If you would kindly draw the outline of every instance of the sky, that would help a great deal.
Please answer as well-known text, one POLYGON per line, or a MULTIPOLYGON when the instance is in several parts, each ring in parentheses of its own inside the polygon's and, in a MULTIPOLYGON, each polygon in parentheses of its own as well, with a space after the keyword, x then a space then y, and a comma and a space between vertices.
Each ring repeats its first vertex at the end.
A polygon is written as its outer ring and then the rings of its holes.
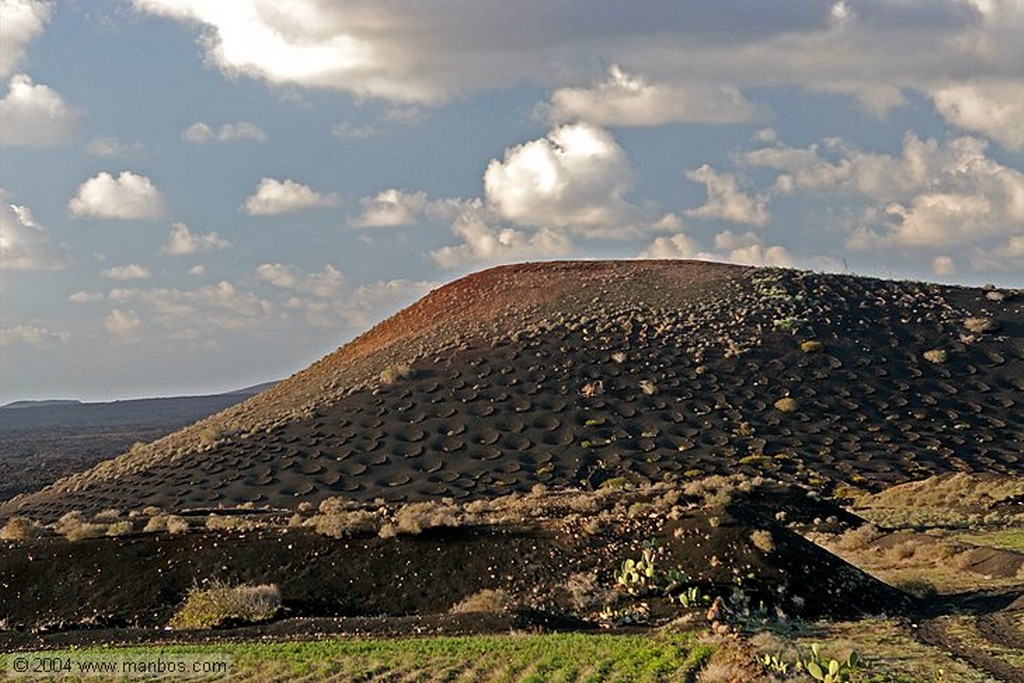
POLYGON ((0 0, 0 401, 51 398, 93 400, 217 392, 289 376, 441 284, 499 263, 567 258, 693 258, 973 285, 1024 286, 1024 0, 795 0, 781 4, 752 0, 436 0, 410 3, 394 0, 0 0))

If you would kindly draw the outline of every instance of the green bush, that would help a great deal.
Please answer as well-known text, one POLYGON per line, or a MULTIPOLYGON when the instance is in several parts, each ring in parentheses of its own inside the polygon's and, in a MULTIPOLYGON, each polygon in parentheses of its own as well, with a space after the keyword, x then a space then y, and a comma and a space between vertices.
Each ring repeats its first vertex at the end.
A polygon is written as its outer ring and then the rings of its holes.
POLYGON ((255 623, 266 621, 273 618, 281 609, 281 595, 278 587, 274 584, 229 586, 221 584, 216 584, 209 588, 196 587, 190 590, 182 607, 171 619, 168 625, 173 629, 205 629, 214 628, 230 622, 255 623))

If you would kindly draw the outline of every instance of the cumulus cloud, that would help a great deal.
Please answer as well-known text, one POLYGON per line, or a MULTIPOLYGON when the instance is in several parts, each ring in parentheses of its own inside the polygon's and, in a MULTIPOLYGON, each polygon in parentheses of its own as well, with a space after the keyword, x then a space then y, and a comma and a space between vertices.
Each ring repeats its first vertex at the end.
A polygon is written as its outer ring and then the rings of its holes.
MULTIPOLYGON (((329 265, 321 273, 310 276, 298 275, 298 290, 307 289, 307 296, 300 293, 292 294, 283 304, 283 309, 291 316, 312 327, 327 329, 344 329, 362 331, 384 318, 388 314, 411 303, 436 287, 437 283, 397 279, 352 287, 342 287, 341 283, 329 285, 328 289, 318 294, 315 287, 311 289, 304 286, 319 275, 329 281, 341 274, 329 265)), ((291 272, 298 274, 298 268, 287 266, 291 272)))
POLYGON ((163 217, 167 211, 164 197, 148 177, 124 171, 115 178, 108 172, 102 172, 81 184, 75 197, 70 200, 68 206, 72 216, 80 218, 99 218, 129 220, 153 220, 163 217))
MULTIPOLYGON (((798 261, 783 247, 778 245, 766 246, 758 235, 752 231, 740 235, 727 230, 715 235, 713 249, 703 249, 697 240, 684 233, 658 237, 645 249, 640 253, 639 258, 672 259, 693 259, 719 261, 744 265, 786 267, 794 267, 798 261)), ((834 265, 819 257, 807 260, 819 267, 828 267, 834 265)))
POLYGON ((738 235, 730 231, 725 231, 715 235, 715 247, 717 252, 723 255, 723 260, 744 265, 784 267, 791 267, 795 265, 793 258, 783 246, 765 246, 759 236, 752 232, 738 235))
POLYGON ((37 222, 31 210, 25 206, 10 204, 5 201, 6 193, 0 189, 0 270, 50 270, 64 268, 69 262, 64 248, 53 244, 48 230, 37 222))
POLYGON ((570 239, 562 232, 545 227, 537 229, 520 229, 501 224, 499 217, 494 216, 478 199, 462 203, 459 209, 459 214, 452 226, 452 232, 463 241, 458 245, 444 247, 431 252, 431 258, 440 268, 453 269, 469 265, 485 264, 489 265, 538 258, 549 258, 568 254, 572 245, 570 239))
POLYGON ((414 224, 427 206, 428 202, 426 192, 420 192, 410 193, 395 189, 387 189, 372 197, 365 197, 360 200, 361 213, 351 224, 358 227, 396 227, 414 224))
POLYGON ((167 243, 162 249, 163 253, 171 255, 186 255, 223 249, 231 246, 230 242, 222 238, 215 232, 203 234, 193 233, 185 223, 176 222, 172 224, 167 243))
POLYGON ((151 275, 151 271, 146 266, 139 264, 127 264, 120 266, 115 266, 101 271, 101 276, 105 278, 117 280, 148 279, 151 275))
POLYGON ((120 157, 131 156, 143 152, 145 148, 143 144, 139 141, 127 142, 121 141, 114 137, 97 137, 90 141, 86 148, 86 152, 94 156, 107 157, 120 157))
POLYGON ((1016 82, 1008 81, 960 83, 934 89, 931 94, 937 110, 946 120, 963 129, 982 134, 1008 149, 1018 151, 1024 150, 1024 80, 1016 82))
POLYGON ((769 216, 766 206, 767 199, 763 196, 753 196, 742 191, 734 174, 716 172, 710 165, 706 164, 699 168, 686 173, 687 179, 705 184, 708 197, 704 205, 686 212, 690 216, 709 219, 719 219, 737 223, 760 226, 768 222, 769 216))
POLYGON ((899 154, 881 154, 854 149, 841 140, 831 140, 805 148, 793 148, 777 145, 741 155, 741 163, 781 171, 774 183, 775 192, 785 194, 801 191, 845 195, 868 202, 862 220, 846 244, 852 249, 870 249, 893 245, 944 250, 957 245, 979 244, 988 239, 1005 238, 1024 233, 1024 173, 997 161, 988 154, 986 141, 970 137, 956 138, 943 144, 908 133, 899 154))
POLYGON ((216 130, 204 122, 199 121, 188 127, 182 134, 182 139, 188 142, 196 144, 203 144, 211 142, 227 142, 243 140, 248 140, 258 142, 264 142, 268 139, 266 133, 259 127, 249 122, 242 121, 232 124, 225 124, 216 130))
POLYGON ((314 208, 337 205, 337 197, 334 193, 323 195, 306 186, 291 180, 280 181, 275 179, 263 177, 258 185, 254 194, 246 199, 242 207, 249 215, 277 215, 314 208))
POLYGON ((116 305, 106 322, 108 331, 119 334, 131 334, 143 328, 143 319, 173 338, 194 340, 211 338, 222 332, 236 332, 259 329, 268 324, 276 309, 274 303, 255 294, 238 288, 233 283, 223 281, 191 290, 183 290, 175 288, 120 288, 111 290, 106 298, 116 305))
POLYGON ((82 115, 81 111, 67 104, 57 92, 48 86, 34 83, 30 77, 24 74, 15 74, 10 80, 7 93, 0 102, 0 120, 4 121, 0 129, 0 144, 11 146, 51 146, 69 143, 76 137, 82 115))
POLYGON ((611 66, 607 79, 588 88, 561 88, 552 94, 550 103, 540 108, 541 112, 553 122, 584 121, 603 126, 652 126, 672 122, 694 122, 724 124, 744 122, 761 116, 759 109, 743 97, 738 88, 705 84, 675 85, 652 84, 642 77, 629 74, 618 66, 611 66))
POLYGON ((90 303, 103 300, 106 296, 103 294, 81 290, 76 292, 75 292, 69 296, 68 300, 74 303, 90 303))
POLYGON ((103 322, 105 330, 113 335, 125 337, 137 334, 142 328, 142 321, 134 311, 115 308, 105 317, 103 322))
POLYGON ((27 45, 42 32, 52 15, 52 3, 35 0, 1 0, 0 5, 0 77, 9 76, 24 60, 27 45))
POLYGON ((352 223, 366 227, 404 225, 423 220, 448 224, 460 243, 433 250, 429 255, 436 265, 447 269, 536 258, 550 258, 570 254, 575 236, 585 239, 619 239, 652 230, 662 231, 678 229, 679 217, 650 208, 641 209, 629 202, 626 196, 632 188, 634 173, 626 154, 608 131, 584 122, 557 127, 542 138, 529 141, 506 150, 502 159, 491 160, 483 176, 483 196, 469 199, 453 198, 430 200, 426 194, 389 189, 359 201, 363 212, 352 223))
POLYGON ((333 298, 340 295, 346 283, 343 273, 332 265, 328 264, 322 271, 305 275, 300 275, 297 268, 293 266, 279 263, 264 263, 257 266, 257 274, 259 278, 280 289, 287 289, 307 293, 320 298, 333 298))
POLYGON ((295 273, 295 267, 279 263, 264 263, 257 266, 257 274, 259 278, 269 283, 278 288, 289 289, 295 288, 299 283, 299 279, 295 273))
POLYGON ((22 344, 34 347, 43 347, 65 341, 71 336, 66 332, 54 332, 44 327, 33 325, 18 325, 10 327, 0 328, 0 347, 7 347, 22 344))
POLYGON ((702 257, 700 247, 696 240, 684 233, 678 233, 673 235, 657 237, 647 248, 640 253, 639 258, 664 259, 693 259, 702 257))
POLYGON ((596 233, 623 228, 637 219, 637 209, 624 198, 634 185, 634 172, 624 151, 607 131, 591 125, 581 123, 561 126, 542 138, 524 143, 506 151, 503 160, 491 160, 484 175, 484 186, 487 202, 502 219, 522 226, 557 227, 588 233, 596 233))

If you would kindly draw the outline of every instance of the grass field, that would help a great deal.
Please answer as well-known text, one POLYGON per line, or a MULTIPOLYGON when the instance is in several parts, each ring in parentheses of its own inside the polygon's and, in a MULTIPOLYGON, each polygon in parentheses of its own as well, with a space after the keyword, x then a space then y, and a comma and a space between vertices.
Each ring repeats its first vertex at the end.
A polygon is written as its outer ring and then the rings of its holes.
MULTIPOLYGON (((196 656, 227 655, 233 662, 231 673, 216 680, 261 683, 275 681, 466 681, 486 681, 516 683, 556 681, 592 682, 617 681, 691 681, 693 674, 710 655, 713 649, 687 636, 549 634, 543 635, 510 635, 416 638, 381 640, 346 639, 313 642, 222 644, 207 646, 176 646, 114 649, 100 648, 46 654, 74 657, 76 661, 94 658, 150 658, 160 655, 196 656)), ((10 675, 13 655, 0 655, 0 672, 10 675)), ((115 677, 103 679, 92 676, 81 680, 122 680, 115 677)), ((74 675, 53 680, 78 680, 74 675)), ((35 677, 20 680, 48 680, 35 677)))

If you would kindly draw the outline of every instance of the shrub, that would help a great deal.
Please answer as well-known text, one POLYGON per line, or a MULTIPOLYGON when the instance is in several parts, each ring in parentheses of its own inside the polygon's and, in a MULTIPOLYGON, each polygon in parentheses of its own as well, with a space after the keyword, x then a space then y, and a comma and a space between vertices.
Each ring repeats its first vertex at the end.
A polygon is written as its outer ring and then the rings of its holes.
POLYGON ((654 395, 658 393, 658 387, 652 380, 646 379, 640 381, 638 386, 644 394, 649 395, 654 395))
POLYGON ((995 331, 999 329, 999 324, 994 319, 983 317, 969 317, 964 320, 964 327, 969 331, 976 334, 980 334, 995 331))
POLYGON ((791 397, 783 397, 774 402, 775 409, 785 413, 797 411, 798 406, 797 401, 791 397))
POLYGON ((569 576, 562 586, 572 605, 579 613, 599 606, 608 602, 612 592, 600 585, 595 575, 591 573, 576 573, 569 576))
POLYGON ((769 530, 759 529, 752 532, 750 538, 753 545, 759 550, 766 554, 772 553, 775 549, 774 540, 769 530))
POLYGON ((812 353, 817 352, 822 350, 824 346, 821 341, 813 340, 806 340, 800 344, 801 351, 805 353, 812 353))
POLYGON ((75 510, 67 513, 60 518, 54 528, 57 533, 64 536, 70 541, 74 542, 79 540, 98 537, 105 535, 107 531, 107 524, 90 523, 85 521, 83 516, 80 511, 75 510))
POLYGON ((424 502, 408 503, 398 510, 394 520, 396 531, 400 533, 416 535, 427 529, 439 527, 458 527, 462 522, 459 509, 452 505, 431 501, 424 502))
POLYGON ((133 526, 131 522, 127 520, 123 520, 110 523, 106 529, 106 536, 113 537, 122 536, 131 534, 133 530, 133 526))
POLYGON ((360 533, 376 533, 381 523, 381 517, 377 512, 365 510, 351 510, 325 514, 317 514, 305 521, 302 525, 314 528, 320 534, 335 538, 342 538, 360 533))
POLYGON ((919 578, 913 578, 898 582, 893 586, 903 592, 915 598, 920 599, 935 596, 938 592, 934 584, 927 580, 919 578))
POLYGON ((210 514, 205 523, 206 528, 210 530, 232 530, 247 531, 255 529, 261 526, 259 522, 255 520, 240 516, 210 514))
POLYGON ((117 521, 120 517, 120 511, 113 509, 107 509, 94 514, 93 520, 97 522, 112 522, 117 521))
POLYGON ((948 355, 946 351, 939 349, 928 349, 922 355, 926 361, 936 364, 940 364, 946 362, 948 355))
POLYGON ((41 529, 40 525, 28 518, 22 517, 11 517, 0 531, 0 539, 5 540, 27 540, 35 537, 40 534, 41 529))
POLYGON ((188 521, 182 517, 175 515, 170 515, 167 517, 166 526, 167 532, 172 535, 177 535, 188 531, 190 525, 188 521))
POLYGON ((839 537, 837 545, 840 549, 850 551, 861 550, 867 547, 884 535, 875 525, 868 523, 845 532, 839 537))
POLYGON ((173 535, 183 533, 189 529, 189 522, 180 516, 174 515, 157 514, 151 516, 143 530, 146 533, 165 531, 173 535))
POLYGON ((279 589, 275 584, 230 586, 217 584, 205 589, 197 587, 190 590, 182 607, 171 619, 168 625, 173 629, 209 629, 233 622, 256 623, 272 619, 280 610, 282 601, 279 589))
POLYGON ((490 612, 499 612, 507 610, 511 604, 510 596, 506 591, 499 589, 484 589, 467 597, 451 608, 451 613, 490 612))
POLYGON ((411 366, 407 364, 395 364, 389 366, 382 371, 379 376, 381 382, 385 384, 392 384, 402 379, 406 379, 411 377, 413 373, 411 366))
POLYGON ((729 478, 721 475, 712 475, 712 476, 688 483, 684 488, 684 494, 689 497, 700 497, 706 506, 716 507, 728 504, 731 500, 735 485, 729 478))

